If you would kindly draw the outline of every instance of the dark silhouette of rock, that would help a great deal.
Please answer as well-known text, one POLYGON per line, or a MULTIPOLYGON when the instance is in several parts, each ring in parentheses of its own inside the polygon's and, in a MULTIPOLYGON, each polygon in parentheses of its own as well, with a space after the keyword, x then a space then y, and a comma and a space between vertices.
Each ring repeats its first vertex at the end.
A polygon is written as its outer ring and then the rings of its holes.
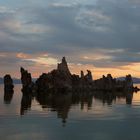
POLYGON ((68 67, 67 62, 64 56, 62 59, 62 61, 59 65, 58 63, 57 69, 58 71, 68 74, 66 75, 71 75, 71 74, 68 67))
POLYGON ((81 80, 79 76, 80 75, 77 75, 73 74, 72 77, 72 90, 75 91, 79 91, 81 88, 81 80))
POLYGON ((91 81, 92 83, 93 78, 92 80, 92 75, 90 70, 87 70, 87 75, 85 75, 85 79, 87 79, 87 81, 91 81))
POLYGON ((113 90, 114 86, 112 85, 115 85, 115 79, 112 78, 111 74, 108 74, 106 78, 103 74, 103 77, 99 79, 94 81, 94 88, 98 90, 113 90))
MULTIPOLYGON (((130 90, 134 91, 135 89, 133 86, 133 83, 131 75, 127 75, 125 80, 123 81, 117 80, 114 78, 113 78, 111 74, 108 74, 106 78, 103 74, 103 77, 100 79, 94 81, 94 86, 93 86, 95 90, 101 90, 116 91, 123 91, 130 90)), ((138 90, 137 87, 136 88, 136 90, 138 90)))
POLYGON ((32 82, 32 78, 30 73, 28 71, 21 67, 20 71, 21 73, 21 78, 22 86, 22 90, 23 94, 34 94, 36 91, 36 85, 32 82))
POLYGON ((134 88, 133 86, 133 91, 137 93, 139 90, 140 92, 140 90, 136 85, 134 88))
POLYGON ((40 93, 46 93, 49 89, 50 87, 51 89, 51 84, 48 83, 52 82, 48 80, 51 80, 51 74, 48 78, 48 75, 44 73, 37 79, 36 83, 37 89, 37 91, 40 93))
POLYGON ((14 89, 13 81, 10 75, 8 74, 4 76, 4 89, 5 93, 13 93, 13 87, 14 89))
POLYGON ((8 74, 4 76, 4 103, 6 104, 10 104, 13 96, 14 91, 13 88, 14 88, 13 81, 10 75, 8 74))
POLYGON ((81 79, 84 79, 84 73, 85 72, 81 71, 81 79))
POLYGON ((109 91, 116 91, 133 90, 137 90, 137 89, 133 87, 133 84, 131 75, 127 75, 125 80, 123 81, 117 80, 114 78, 113 78, 111 74, 109 74, 106 76, 103 75, 103 77, 97 80, 93 80, 91 71, 89 70, 87 70, 87 74, 83 74, 85 73, 82 71, 81 72, 81 76, 73 74, 71 74, 70 70, 69 70, 67 62, 65 58, 66 57, 63 57, 61 63, 58 64, 57 69, 50 71, 52 72, 47 73, 43 73, 37 80, 35 84, 33 84, 31 75, 28 71, 21 68, 21 80, 26 94, 27 92, 26 90, 36 91, 39 93, 58 92, 62 91, 64 94, 64 91, 73 91, 77 92, 82 91, 94 91, 98 90, 109 91))
POLYGON ((133 89, 133 83, 132 76, 130 75, 126 75, 125 84, 125 88, 128 90, 133 89))
POLYGON ((84 73, 85 72, 81 71, 81 77, 80 78, 82 79, 80 80, 92 82, 93 81, 92 76, 92 74, 90 70, 87 70, 87 74, 85 76, 84 73))
POLYGON ((50 72, 51 73, 45 74, 45 73, 40 76, 37 80, 36 83, 38 90, 38 91, 45 92, 51 90, 55 91, 64 90, 68 90, 72 89, 72 76, 68 68, 67 61, 66 63, 65 57, 63 57, 62 62, 59 64, 58 65, 57 69, 50 72))
POLYGON ((21 67, 20 71, 21 73, 21 80, 23 87, 30 87, 32 84, 32 78, 30 73, 28 73, 28 71, 21 67))

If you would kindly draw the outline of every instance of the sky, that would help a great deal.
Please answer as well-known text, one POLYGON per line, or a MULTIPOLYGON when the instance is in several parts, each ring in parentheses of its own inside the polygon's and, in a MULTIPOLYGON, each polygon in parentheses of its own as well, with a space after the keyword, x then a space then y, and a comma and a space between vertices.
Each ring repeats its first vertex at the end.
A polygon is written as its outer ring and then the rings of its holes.
POLYGON ((57 67, 57 63, 61 62, 61 57, 66 56, 71 72, 74 73, 79 74, 81 69, 85 71, 88 69, 92 71, 93 77, 95 79, 99 78, 109 73, 116 77, 124 76, 128 74, 131 74, 136 77, 140 77, 140 11, 140 0, 0 0, 0 77, 1 77, 8 73, 12 75, 12 77, 20 77, 20 73, 19 70, 21 66, 23 67, 32 73, 33 77, 38 77, 41 73, 46 72, 46 73, 57 67))

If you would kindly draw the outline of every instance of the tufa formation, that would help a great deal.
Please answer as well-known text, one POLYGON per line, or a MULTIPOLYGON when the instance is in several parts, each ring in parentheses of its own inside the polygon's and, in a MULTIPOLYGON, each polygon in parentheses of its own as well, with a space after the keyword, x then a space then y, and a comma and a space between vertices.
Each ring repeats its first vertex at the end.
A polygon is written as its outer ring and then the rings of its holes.
POLYGON ((20 69, 21 75, 21 76, 22 90, 23 94, 30 94, 34 93, 36 89, 35 90, 35 85, 32 81, 32 79, 31 75, 28 71, 21 67, 20 69))
POLYGON ((14 88, 13 81, 10 75, 8 74, 4 76, 4 103, 9 104, 10 104, 11 101, 13 96, 14 91, 13 88, 14 88))
POLYGON ((13 93, 13 87, 14 89, 13 81, 10 75, 8 74, 4 76, 4 89, 5 93, 13 93))
POLYGON ((90 91, 127 91, 127 90, 131 91, 138 90, 138 89, 133 87, 133 83, 131 75, 127 75, 125 80, 123 81, 117 80, 114 78, 113 78, 111 74, 106 75, 108 76, 103 76, 103 77, 97 80, 93 80, 92 75, 90 70, 87 70, 87 74, 83 74, 85 73, 82 71, 80 77, 79 75, 71 74, 70 70, 69 70, 67 62, 65 58, 66 57, 63 57, 61 63, 58 64, 57 69, 55 69, 48 73, 44 73, 38 78, 34 84, 33 84, 32 80, 31 75, 28 71, 21 68, 21 80, 23 85, 23 89, 30 89, 30 91, 33 91, 39 93, 43 93, 54 92, 52 93, 59 92, 64 92, 62 93, 69 91, 77 92, 90 91))

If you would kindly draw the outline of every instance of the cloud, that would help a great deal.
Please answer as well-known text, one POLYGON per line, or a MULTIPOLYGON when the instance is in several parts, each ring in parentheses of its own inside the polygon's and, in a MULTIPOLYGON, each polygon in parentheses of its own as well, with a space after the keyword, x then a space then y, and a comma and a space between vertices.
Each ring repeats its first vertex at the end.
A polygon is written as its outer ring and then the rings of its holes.
POLYGON ((139 51, 140 53, 140 46, 139 48, 140 40, 139 38, 140 34, 140 9, 138 5, 136 5, 137 1, 121 0, 123 1, 113 0, 74 0, 70 1, 66 0, 60 0, 59 2, 56 0, 42 0, 38 1, 30 0, 21 1, 13 0, 12 3, 8 0, 8 2, 2 2, 0 9, 0 57, 3 62, 4 54, 9 55, 7 59, 5 58, 5 64, 2 65, 7 68, 6 64, 21 65, 27 66, 28 65, 34 67, 38 64, 45 65, 47 61, 51 63, 47 65, 51 65, 58 62, 63 55, 67 56, 71 63, 75 64, 89 65, 98 68, 120 68, 134 64, 139 64, 140 58, 139 51), (47 56, 43 56, 43 52, 46 52, 52 55, 47 56))
POLYGON ((48 6, 55 8, 70 8, 75 4, 65 3, 52 3, 48 6))
POLYGON ((43 73, 44 72, 48 72, 53 69, 56 68, 58 62, 57 58, 54 57, 50 54, 46 52, 42 53, 36 53, 32 54, 20 52, 21 53, 13 52, 0 52, 0 64, 2 67, 1 66, 0 77, 1 77, 8 73, 9 74, 10 74, 14 77, 20 77, 20 68, 21 66, 27 69, 32 73, 33 77, 37 77, 43 73))
POLYGON ((102 11, 95 9, 81 9, 76 18, 76 20, 79 24, 81 26, 84 28, 85 28, 99 32, 102 31, 100 32, 104 31, 102 32, 106 31, 105 32, 109 31, 109 26, 107 25, 109 25, 111 21, 111 17, 108 16, 102 13, 102 11))
POLYGON ((16 11, 9 8, 4 6, 0 6, 0 14, 14 14, 15 12, 16 11))
POLYGON ((28 59, 24 59, 22 60, 38 63, 36 64, 44 65, 48 67, 54 65, 56 65, 59 61, 57 59, 49 57, 38 57, 36 58, 28 59))

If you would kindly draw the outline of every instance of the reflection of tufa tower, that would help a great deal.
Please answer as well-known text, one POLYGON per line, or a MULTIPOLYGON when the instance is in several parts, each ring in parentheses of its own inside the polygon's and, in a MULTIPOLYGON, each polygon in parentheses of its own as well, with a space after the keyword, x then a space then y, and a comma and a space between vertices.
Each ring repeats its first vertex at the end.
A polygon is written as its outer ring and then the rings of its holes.
POLYGON ((64 72, 71 75, 71 74, 68 67, 65 57, 63 57, 62 60, 62 62, 58 64, 57 70, 64 72))

